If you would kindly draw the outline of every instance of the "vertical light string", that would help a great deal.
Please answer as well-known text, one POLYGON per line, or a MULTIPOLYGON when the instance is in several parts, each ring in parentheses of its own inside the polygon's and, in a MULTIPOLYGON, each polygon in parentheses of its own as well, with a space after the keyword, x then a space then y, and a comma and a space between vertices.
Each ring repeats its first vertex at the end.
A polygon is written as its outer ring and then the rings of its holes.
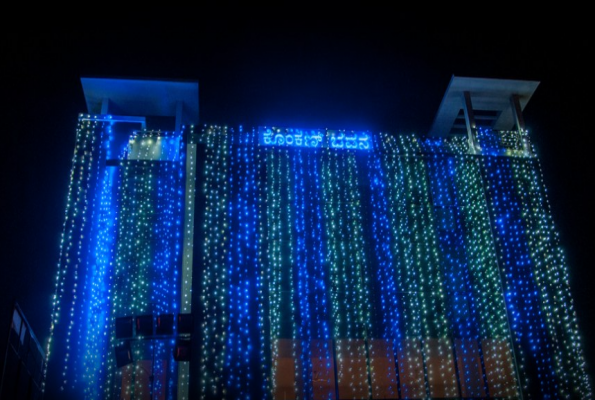
MULTIPOLYGON (((367 350, 373 325, 372 318, 369 270, 368 266, 367 243, 364 232, 364 215, 361 188, 363 186, 357 160, 358 150, 347 150, 347 165, 349 189, 348 189, 350 210, 346 217, 349 223, 347 227, 348 241, 352 243, 353 249, 349 257, 349 265, 352 269, 353 279, 357 287, 357 300, 358 304, 357 320, 359 333, 355 336, 359 339, 355 345, 350 344, 350 351, 354 353, 354 358, 359 358, 357 362, 358 381, 361 386, 358 392, 371 398, 372 393, 370 372, 369 355, 367 350)), ((352 362, 352 369, 357 368, 352 362)))
MULTIPOLYGON (((98 162, 104 149, 101 145, 105 131, 105 122, 94 116, 80 114, 76 131, 75 147, 72 162, 60 248, 52 307, 50 333, 46 348, 46 359, 50 360, 52 352, 65 355, 61 363, 51 360, 53 364, 53 371, 61 371, 61 376, 55 376, 52 372, 52 379, 59 380, 61 390, 66 390, 72 373, 72 363, 79 360, 79 349, 75 347, 73 333, 77 311, 84 304, 78 290, 79 282, 84 285, 84 277, 79 277, 79 268, 82 268, 83 255, 87 249, 89 222, 89 203, 93 197, 93 190, 101 174, 101 163, 98 162)), ((44 391, 48 372, 48 364, 46 362, 43 373, 44 391)), ((77 380, 70 379, 70 388, 77 380)))
POLYGON ((333 359, 328 322, 329 316, 327 296, 328 276, 325 270, 324 259, 324 244, 322 238, 321 192, 320 181, 320 152, 316 149, 294 149, 291 153, 291 169, 293 185, 293 211, 290 217, 293 221, 293 232, 294 259, 293 278, 295 287, 293 295, 294 303, 298 306, 294 313, 296 337, 293 341, 294 351, 292 355, 295 361, 295 399, 311 399, 315 398, 330 399, 335 396, 333 359))
POLYGON ((245 142, 248 149, 248 175, 246 191, 248 192, 249 202, 248 214, 251 218, 245 230, 248 239, 249 263, 252 267, 251 278, 251 314, 250 321, 246 326, 253 338, 253 344, 250 350, 254 376, 250 383, 252 396, 261 398, 266 397, 270 392, 270 385, 266 377, 270 369, 269 354, 262 351, 271 342, 265 338, 263 334, 266 328, 263 320, 268 313, 262 303, 262 291, 266 281, 263 276, 266 270, 262 259, 262 233, 260 228, 266 219, 262 210, 262 194, 264 181, 262 176, 263 166, 262 152, 259 147, 258 131, 252 128, 245 136, 245 142), (258 329, 253 328, 256 321, 258 329))
MULTIPOLYGON (((520 396, 519 385, 516 372, 517 368, 514 358, 511 337, 495 245, 490 224, 490 217, 482 182, 481 167, 476 157, 463 155, 457 158, 455 177, 457 192, 465 230, 465 247, 468 264, 472 297, 473 315, 478 321, 480 330, 477 339, 477 346, 480 353, 485 383, 483 389, 488 396, 520 396)), ((466 378, 461 380, 471 385, 470 381, 473 371, 465 371, 466 378)), ((470 347, 474 344, 468 343, 470 347)))
POLYGON ((100 201, 101 178, 105 171, 105 159, 111 136, 111 127, 104 122, 102 126, 103 132, 101 140, 94 145, 100 149, 94 158, 96 165, 92 168, 96 172, 94 182, 89 185, 87 201, 87 231, 84 235, 85 239, 79 242, 78 255, 80 266, 85 265, 85 270, 77 268, 73 293, 77 303, 71 309, 71 316, 78 319, 75 323, 71 322, 72 330, 70 334, 72 343, 75 350, 72 359, 72 368, 69 375, 76 378, 72 380, 72 389, 76 387, 79 379, 84 380, 86 356, 83 345, 88 335, 88 326, 85 322, 87 316, 86 312, 91 296, 91 291, 88 279, 95 267, 92 257, 96 243, 94 239, 99 213, 96 206, 100 201))
MULTIPOLYGON (((128 148, 124 150, 119 164, 120 176, 117 193, 118 197, 117 212, 117 240, 114 251, 114 269, 112 285, 111 335, 110 339, 112 347, 118 345, 119 341, 115 336, 115 321, 117 317, 150 315, 151 320, 161 314, 178 313, 179 273, 181 266, 181 223, 183 208, 184 154, 180 134, 157 131, 141 131, 131 136, 128 148)), ((138 334, 131 343, 134 362, 116 371, 121 385, 112 385, 108 391, 110 396, 166 396, 173 399, 176 383, 172 378, 176 368, 172 353, 173 345, 166 340, 143 337, 138 334)), ((114 372, 114 359, 109 362, 114 372)))
POLYGON ((581 374, 585 367, 575 313, 572 307, 567 270, 564 258, 551 216, 551 212, 538 160, 531 158, 513 158, 511 162, 512 174, 515 180, 516 193, 519 198, 521 212, 526 228, 525 233, 533 268, 533 278, 539 291, 539 299, 551 346, 552 361, 557 379, 558 393, 563 398, 587 398, 592 395, 589 381, 581 374))
POLYGON ((236 133, 231 127, 228 132, 229 138, 229 146, 227 150, 230 154, 230 158, 228 179, 229 183, 228 211, 230 227, 229 246, 226 250, 229 272, 227 286, 228 293, 227 326, 228 337, 226 345, 224 376, 225 394, 238 399, 246 399, 245 384, 242 378, 248 373, 247 369, 249 364, 245 356, 246 348, 245 338, 242 326, 247 314, 243 291, 243 283, 245 276, 241 243, 242 239, 240 231, 245 207, 242 201, 239 178, 243 173, 241 160, 242 156, 241 152, 242 148, 237 145, 238 138, 236 133))
MULTIPOLYGON (((522 376, 525 393, 538 398, 546 398, 557 394, 557 381, 551 360, 551 343, 544 328, 546 323, 541 309, 539 290, 534 278, 534 261, 531 256, 526 237, 527 226, 523 218, 523 210, 522 201, 518 194, 517 183, 514 178, 513 167, 515 160, 509 157, 487 156, 482 158, 485 183, 500 264, 503 270, 505 297, 510 316, 511 328, 521 365, 527 370, 522 376), (535 383, 525 378, 529 375, 538 377, 535 383)), ((496 133, 483 131, 481 136, 488 137, 496 133)))
MULTIPOLYGON (((186 147, 186 162, 184 166, 185 170, 185 190, 184 235, 183 264, 182 280, 181 307, 180 311, 183 313, 192 313, 192 276, 193 254, 195 211, 196 174, 197 164, 197 145, 193 140, 188 140, 186 147)), ((187 128, 189 137, 195 137, 195 127, 192 125, 187 128)))
MULTIPOLYGON (((301 357, 301 351, 298 333, 299 317, 298 311, 299 305, 295 307, 299 302, 296 289, 296 282, 299 266, 296 262, 295 255, 296 242, 295 235, 296 228, 294 196, 296 191, 295 187, 294 168, 292 157, 292 151, 288 149, 283 149, 283 154, 277 157, 281 164, 279 182, 283 182, 280 188, 282 226, 280 247, 285 262, 281 266, 281 337, 286 340, 285 345, 291 348, 285 350, 293 361, 294 369, 294 381, 290 393, 297 397, 303 389, 302 375, 300 373, 301 366, 299 362, 301 357)), ((285 389, 282 396, 287 397, 285 389)))
MULTIPOLYGON (((184 131, 158 136, 157 140, 162 151, 162 160, 157 162, 157 218, 155 229, 157 246, 153 260, 152 295, 151 300, 156 306, 153 311, 156 318, 160 314, 171 314, 175 316, 181 311, 180 302, 182 287, 181 275, 183 264, 184 231, 185 201, 188 189, 185 185, 186 181, 186 165, 190 160, 186 159, 186 144, 182 139, 184 131)), ((154 375, 161 379, 154 380, 152 391, 153 398, 162 396, 172 400, 177 388, 176 369, 178 365, 173 359, 173 352, 174 338, 168 341, 163 340, 153 341, 152 345, 157 347, 153 350, 154 365, 152 366, 154 375)), ((174 325, 174 333, 178 331, 174 325)))
POLYGON ((395 244, 395 252, 398 256, 402 266, 397 269, 397 281, 403 283, 399 289, 404 307, 404 323, 405 337, 398 350, 401 395, 405 397, 443 396, 451 397, 458 396, 458 391, 446 308, 441 257, 432 209, 432 200, 428 182, 428 174, 418 139, 410 135, 402 135, 397 138, 386 137, 383 142, 386 153, 385 164, 390 178, 391 198, 395 244))
POLYGON ((431 396, 455 397, 459 395, 452 352, 451 334, 447 317, 446 296, 443 279, 442 256, 438 242, 438 237, 434 220, 432 198, 429 183, 430 178, 425 160, 432 159, 424 154, 419 141, 416 137, 401 134, 400 139, 401 146, 409 148, 409 157, 402 158, 402 166, 407 177, 405 182, 407 191, 406 208, 412 224, 410 225, 411 233, 410 239, 413 243, 414 262, 420 279, 418 291, 422 305, 423 349, 429 391, 431 396))
POLYGON ((472 187, 473 177, 465 176, 463 182, 457 182, 457 164, 462 163, 461 156, 441 155, 434 154, 428 158, 432 160, 429 166, 432 172, 431 179, 432 195, 443 263, 450 326, 453 336, 453 342, 460 390, 463 397, 485 397, 489 394, 482 357, 480 335, 480 323, 484 316, 478 312, 478 300, 501 292, 498 281, 482 279, 474 280, 474 270, 488 265, 481 264, 475 265, 475 259, 468 256, 475 252, 475 248, 470 249, 466 243, 465 229, 472 230, 471 224, 465 224, 465 196, 478 188, 464 187, 461 191, 459 183, 472 187), (474 289, 474 285, 483 283, 490 291, 474 289))
POLYGON ((295 364, 298 358, 297 334, 294 275, 294 248, 293 181, 290 152, 287 148, 272 148, 267 151, 267 204, 268 246, 267 262, 269 273, 269 288, 270 304, 269 309, 270 321, 272 365, 271 375, 273 396, 295 396, 297 391, 299 368, 295 368, 295 364), (290 382, 280 381, 287 372, 280 369, 280 363, 286 363, 288 358, 294 365, 294 375, 290 382))
MULTIPOLYGON (((119 195, 117 236, 119 239, 116 244, 113 283, 112 288, 113 292, 111 348, 115 348, 119 342, 115 336, 115 320, 120 317, 152 314, 148 298, 149 276, 151 245, 148 235, 151 224, 151 196, 152 178, 147 160, 130 160, 126 158, 120 161, 121 177, 119 195)), ((148 388, 136 383, 141 377, 144 372, 139 364, 135 362, 121 368, 118 372, 119 381, 122 381, 122 388, 114 387, 111 396, 124 392, 126 396, 138 396, 144 393, 148 394, 148 388)), ((131 346, 133 360, 147 359, 149 352, 142 342, 133 342, 131 346)), ((131 140, 137 140, 142 141, 147 139, 137 136, 131 140)), ((109 360, 114 365, 116 360, 109 360)))
MULTIPOLYGON (((184 190, 185 199, 184 202, 184 216, 181 281, 180 306, 180 312, 184 314, 192 314, 193 282, 194 246, 195 216, 196 210, 195 209, 197 158, 197 144, 195 140, 195 125, 190 125, 189 127, 183 126, 181 137, 188 137, 186 148, 186 162, 181 165, 185 169, 184 181, 185 179, 184 190), (186 134, 183 133, 187 130, 186 134)), ((190 372, 190 362, 179 362, 178 369, 178 400, 188 400, 189 396, 190 372)), ((173 383, 173 377, 169 379, 173 383)))
POLYGON ((312 259, 311 250, 311 244, 307 240, 306 226, 310 225, 311 218, 309 206, 306 196, 307 190, 304 180, 305 172, 305 165, 304 158, 308 155, 299 150, 293 150, 291 159, 293 176, 293 212, 290 217, 294 222, 295 257, 294 278, 296 288, 294 292, 298 310, 295 315, 296 335, 293 345, 295 349, 294 353, 296 366, 295 370, 296 376, 296 389, 295 398, 304 399, 311 399, 313 394, 312 365, 311 350, 313 322, 311 316, 313 311, 311 307, 311 280, 308 266, 312 259))
MULTIPOLYGON (((85 320, 84 326, 86 330, 82 347, 85 352, 81 378, 85 384, 85 398, 92 399, 99 398, 105 389, 105 367, 108 363, 109 349, 108 333, 110 302, 110 283, 112 256, 112 250, 115 238, 115 215, 113 201, 113 190, 115 179, 115 169, 111 167, 104 170, 101 184, 98 188, 98 198, 96 222, 90 237, 93 242, 89 255, 86 282, 88 286, 88 302, 87 309, 81 315, 85 320)), ((113 141, 113 133, 112 126, 107 126, 108 138, 104 144, 107 161, 112 157, 110 149, 113 141)))
MULTIPOLYGON (((507 397, 519 395, 517 375, 510 339, 510 333, 504 301, 504 297, 489 220, 479 164, 477 156, 469 156, 464 138, 452 138, 444 139, 426 139, 422 142, 425 152, 436 160, 445 159, 438 154, 448 155, 448 168, 448 173, 433 177, 432 182, 433 191, 438 197, 434 196, 434 202, 446 198, 440 194, 445 190, 453 192, 456 207, 450 207, 450 212, 445 211, 443 206, 436 208, 436 215, 445 222, 438 224, 439 230, 452 231, 455 235, 459 228, 451 229, 462 224, 456 220, 462 220, 465 231, 462 237, 468 268, 459 269, 465 282, 455 286, 467 288, 469 301, 461 305, 469 309, 471 320, 451 313, 451 324, 456 334, 476 332, 473 321, 479 321, 479 332, 475 339, 454 338, 454 351, 457 357, 458 377, 463 397, 467 397, 472 394, 483 396, 507 397), (465 332, 455 327, 465 320, 465 332)), ((460 258, 459 250, 455 254, 446 246, 447 242, 440 242, 447 257, 443 258, 447 265, 453 265, 453 255, 457 254, 456 258, 460 258)), ((494 145, 482 147, 484 152, 500 154, 503 149, 496 147, 499 143, 495 140, 494 145)), ((455 306, 455 312, 461 310, 461 306, 451 301, 450 309, 455 306)), ((450 300, 459 298, 449 295, 450 300)), ((440 171, 434 167, 434 171, 440 171)))
POLYGON ((459 387, 468 396, 485 396, 484 392, 469 393, 468 389, 472 387, 484 389, 483 378, 477 370, 481 371, 481 365, 472 365, 479 357, 467 358, 465 352, 456 353, 456 349, 468 343, 468 339, 477 337, 477 327, 474 319, 471 315, 473 308, 473 301, 470 291, 470 279, 465 258, 465 246, 453 179, 454 169, 454 160, 443 155, 430 154, 426 156, 431 192, 431 199, 438 243, 441 255, 442 271, 446 293, 445 306, 454 347, 457 360, 459 387), (468 382, 472 378, 476 382, 468 382))
POLYGON ((266 186, 267 206, 266 210, 267 230, 267 247, 266 258, 269 292, 269 327, 271 347, 271 369, 270 376, 272 393, 275 393, 278 385, 276 379, 279 362, 279 343, 281 322, 280 318, 281 290, 281 254, 280 247, 282 226, 281 226, 279 190, 278 183, 280 174, 278 168, 276 149, 267 150, 266 158, 267 166, 267 182, 266 186))
MULTIPOLYGON (((402 340, 401 309, 395 271, 398 266, 398 262, 393 255, 391 243, 392 230, 388 197, 387 177, 385 176, 381 155, 382 147, 378 144, 375 151, 370 153, 367 157, 367 171, 370 188, 371 226, 370 237, 373 245, 372 256, 369 261, 374 264, 373 297, 377 309, 374 317, 375 325, 375 337, 383 339, 371 341, 369 348, 369 360, 371 367, 372 394, 374 398, 399 398, 398 374, 395 356, 402 340), (386 365, 375 368, 374 361, 383 357, 386 361, 386 365)), ((382 141, 382 136, 377 137, 382 141)))
POLYGON ((230 162, 228 210, 230 225, 229 247, 226 251, 229 264, 228 285, 229 296, 227 330, 229 335, 226 344, 225 375, 226 394, 232 399, 248 399, 262 395, 263 386, 256 379, 261 367, 259 330, 253 328, 257 325, 260 308, 257 296, 260 272, 260 266, 258 262, 258 224, 257 203, 258 185, 256 172, 258 163, 256 147, 256 136, 254 131, 244 133, 241 129, 237 132, 230 131, 229 151, 231 155, 230 162))
MULTIPOLYGON (((308 300, 309 310, 308 326, 311 330, 311 334, 306 336, 311 338, 310 344, 302 339, 303 346, 307 346, 310 351, 304 352, 304 357, 310 355, 311 374, 304 384, 312 388, 304 391, 304 399, 335 399, 335 376, 330 321, 331 313, 330 309, 331 305, 329 294, 330 282, 330 276, 326 261, 326 250, 324 238, 325 225, 322 200, 323 196, 321 162, 321 151, 316 151, 305 151, 306 163, 302 165, 305 170, 304 175, 304 197, 301 203, 306 205, 303 218, 306 223, 304 227, 305 241, 307 249, 311 249, 305 259, 307 271, 311 271, 306 285, 310 287, 308 300)), ((304 374, 308 374, 305 369, 304 374)))
POLYGON ((366 264, 365 245, 362 224, 362 216, 357 167, 354 150, 338 150, 326 148, 324 155, 322 168, 323 172, 323 195, 328 260, 330 265, 331 281, 332 318, 337 362, 337 377, 339 388, 339 396, 352 397, 359 396, 370 397, 370 391, 368 367, 366 359, 366 342, 369 336, 371 312, 369 308, 369 295, 368 282, 369 278, 366 274, 366 264))
POLYGON ((200 391, 202 399, 213 398, 225 398, 225 384, 223 380, 223 371, 225 367, 225 360, 227 336, 228 280, 227 245, 229 233, 229 225, 227 209, 229 187, 228 178, 228 169, 229 161, 227 129, 216 126, 208 126, 203 129, 201 137, 205 146, 205 164, 202 190, 205 198, 205 205, 203 219, 203 250, 200 294, 201 328, 201 374, 200 391))
MULTIPOLYGON (((72 285, 72 293, 73 299, 70 310, 70 322, 68 328, 67 341, 72 350, 66 353, 65 364, 64 377, 71 376, 71 389, 76 387, 78 374, 80 373, 79 366, 84 359, 84 354, 81 350, 81 340, 85 333, 81 332, 82 325, 81 320, 86 302, 86 291, 84 286, 86 282, 85 275, 81 270, 84 263, 86 253, 92 245, 90 240, 94 218, 95 191, 98 181, 93 182, 89 179, 86 190, 85 203, 82 211, 83 217, 83 224, 81 224, 81 234, 77 246, 76 262, 72 271, 74 281, 72 285), (78 323, 73 321, 78 317, 78 323), (70 362, 70 371, 68 371, 69 365, 70 362), (79 285, 84 287, 79 288, 79 285)), ((86 149, 86 153, 90 154, 92 158, 89 159, 89 178, 92 170, 95 173, 95 180, 101 176, 103 169, 102 159, 105 148, 102 142, 105 135, 105 123, 101 123, 102 132, 101 139, 93 143, 90 149, 86 149), (95 151, 95 147, 101 150, 99 152, 95 151), (96 167, 91 165, 92 162, 96 163, 96 167)), ((87 270, 90 269, 87 262, 87 270)))
POLYGON ((407 209, 406 176, 401 165, 403 157, 408 156, 408 148, 400 146, 396 137, 384 134, 379 142, 382 146, 382 164, 385 171, 391 232, 391 246, 398 302, 402 311, 400 326, 403 332, 401 340, 396 342, 398 366, 400 397, 405 398, 422 398, 427 396, 426 381, 424 377, 424 365, 421 350, 422 324, 422 305, 417 295, 419 278, 414 264, 412 242, 409 237, 413 231, 407 209))
POLYGON ((258 264, 257 288, 258 306, 258 326, 260 361, 261 397, 266 397, 272 393, 275 384, 272 380, 272 346, 270 302, 270 295, 272 288, 270 284, 269 246, 268 213, 269 208, 268 199, 268 174, 268 163, 266 151, 258 146, 260 131, 253 128, 253 143, 256 156, 254 163, 256 186, 254 190, 255 202, 253 212, 258 215, 258 228, 254 230, 258 233, 258 240, 255 244, 255 260, 258 264))

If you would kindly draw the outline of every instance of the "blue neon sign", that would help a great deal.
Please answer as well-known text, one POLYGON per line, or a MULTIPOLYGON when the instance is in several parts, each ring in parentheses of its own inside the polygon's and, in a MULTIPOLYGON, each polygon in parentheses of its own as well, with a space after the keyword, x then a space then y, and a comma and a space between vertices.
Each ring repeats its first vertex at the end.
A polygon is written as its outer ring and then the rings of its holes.
POLYGON ((332 131, 328 131, 330 139, 330 148, 343 148, 350 149, 369 150, 371 147, 371 143, 370 138, 368 134, 364 132, 354 132, 332 131))
POLYGON ((264 145, 293 147, 312 148, 326 147, 337 149, 371 150, 372 146, 370 135, 365 132, 349 132, 337 130, 306 130, 287 128, 267 128, 259 127, 260 144, 264 145))

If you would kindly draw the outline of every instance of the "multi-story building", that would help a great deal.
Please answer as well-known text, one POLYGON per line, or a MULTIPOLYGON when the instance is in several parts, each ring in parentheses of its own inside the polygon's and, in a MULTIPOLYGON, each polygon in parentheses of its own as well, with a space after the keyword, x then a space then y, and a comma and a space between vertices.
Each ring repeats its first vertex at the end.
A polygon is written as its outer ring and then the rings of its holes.
POLYGON ((592 394, 568 281, 568 269, 550 210, 540 166, 521 113, 539 83, 534 81, 452 77, 430 132, 404 134, 303 127, 198 125, 198 83, 92 78, 81 79, 89 113, 80 114, 58 271, 45 392, 61 391, 63 398, 154 399, 250 399, 591 398, 592 394))
POLYGON ((42 387, 45 356, 43 349, 18 303, 14 302, 12 306, 12 312, 10 316, 10 326, 7 337, 0 377, 0 400, 6 400, 15 399, 38 400, 42 399, 43 395, 42 387))

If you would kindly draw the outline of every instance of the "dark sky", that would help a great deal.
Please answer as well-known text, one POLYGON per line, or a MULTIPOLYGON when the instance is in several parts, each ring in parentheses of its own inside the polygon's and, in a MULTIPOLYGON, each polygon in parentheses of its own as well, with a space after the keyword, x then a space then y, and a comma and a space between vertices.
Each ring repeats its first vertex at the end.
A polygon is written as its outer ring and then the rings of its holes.
POLYGON ((266 125, 382 131, 393 133, 427 133, 452 75, 478 77, 534 80, 541 81, 523 114, 542 165, 554 219, 568 261, 572 290, 589 366, 595 365, 595 309, 592 253, 595 249, 593 132, 588 117, 592 115, 591 75, 593 67, 589 25, 578 21, 568 23, 528 23, 520 17, 512 23, 460 21, 437 26, 426 18, 400 15, 371 19, 355 14, 352 18, 272 17, 217 18, 202 13, 196 18, 175 18, 168 22, 129 18, 116 21, 79 15, 75 23, 49 22, 40 27, 26 21, 9 28, 3 23, 0 39, 1 113, 1 227, 0 302, 4 316, 14 299, 19 302, 40 341, 45 342, 48 335, 53 290, 78 113, 86 112, 80 77, 172 79, 194 80, 199 82, 200 123, 253 126, 266 125), (467 32, 453 28, 467 26, 467 32))

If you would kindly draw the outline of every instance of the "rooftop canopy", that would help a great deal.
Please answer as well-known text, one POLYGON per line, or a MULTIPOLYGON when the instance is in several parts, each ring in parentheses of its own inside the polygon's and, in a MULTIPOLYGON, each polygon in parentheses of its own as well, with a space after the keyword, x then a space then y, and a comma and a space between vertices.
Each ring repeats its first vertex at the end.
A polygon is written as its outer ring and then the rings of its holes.
POLYGON ((92 114, 111 114, 129 116, 136 116, 179 117, 182 124, 194 124, 198 122, 199 109, 198 82, 124 79, 100 78, 81 77, 88 112, 92 114))
POLYGON ((539 84, 538 81, 515 80, 483 78, 459 77, 453 75, 449 84, 429 133, 429 136, 440 137, 445 137, 455 134, 466 132, 464 115, 465 99, 465 92, 468 92, 477 125, 481 127, 497 130, 512 130, 515 126, 515 118, 511 97, 516 96, 522 112, 539 84))

